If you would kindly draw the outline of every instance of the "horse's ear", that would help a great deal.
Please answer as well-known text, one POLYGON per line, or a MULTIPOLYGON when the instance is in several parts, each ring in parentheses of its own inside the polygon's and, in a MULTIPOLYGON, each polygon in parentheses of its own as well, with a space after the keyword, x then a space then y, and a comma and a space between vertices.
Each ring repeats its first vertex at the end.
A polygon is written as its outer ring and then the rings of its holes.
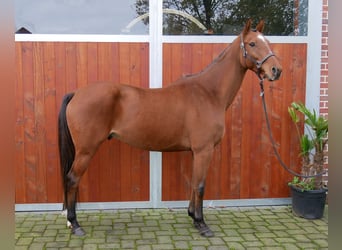
POLYGON ((264 20, 260 20, 260 21, 256 27, 256 30, 260 32, 261 34, 263 32, 264 28, 264 20))
POLYGON ((250 31, 252 23, 252 19, 248 19, 246 23, 243 31, 243 35, 245 35, 250 31))

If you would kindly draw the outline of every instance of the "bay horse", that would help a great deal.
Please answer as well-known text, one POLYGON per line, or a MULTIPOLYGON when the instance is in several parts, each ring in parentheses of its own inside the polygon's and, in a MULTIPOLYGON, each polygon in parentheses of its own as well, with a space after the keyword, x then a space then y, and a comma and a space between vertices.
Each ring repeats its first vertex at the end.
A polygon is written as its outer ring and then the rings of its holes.
POLYGON ((260 21, 255 29, 251 29, 252 21, 248 20, 239 36, 209 65, 199 73, 183 77, 164 88, 150 89, 145 89, 122 84, 104 82, 86 86, 64 96, 58 118, 58 132, 60 156, 64 193, 64 206, 67 210, 67 219, 71 225, 71 230, 73 234, 81 236, 85 234, 77 220, 75 208, 80 179, 86 170, 90 161, 101 143, 108 139, 115 138, 132 146, 151 151, 192 151, 193 160, 191 188, 191 195, 188 208, 188 215, 192 217, 194 225, 202 236, 209 237, 214 235, 205 222, 203 216, 203 199, 207 172, 212 158, 214 148, 221 140, 225 131, 225 112, 232 102, 242 83, 245 74, 248 69, 254 71, 260 79, 277 80, 280 76, 282 68, 277 58, 270 49, 268 40, 262 34, 264 22, 260 21))

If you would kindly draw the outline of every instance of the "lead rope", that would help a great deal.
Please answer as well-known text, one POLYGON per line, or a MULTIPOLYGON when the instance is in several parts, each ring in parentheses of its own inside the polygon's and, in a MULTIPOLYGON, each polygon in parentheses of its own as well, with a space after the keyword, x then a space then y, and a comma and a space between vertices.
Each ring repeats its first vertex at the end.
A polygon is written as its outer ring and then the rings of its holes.
POLYGON ((278 151, 276 147, 276 143, 273 137, 269 119, 266 105, 265 98, 264 89, 264 85, 263 84, 264 80, 259 74, 256 75, 259 77, 260 83, 259 81, 261 91, 260 93, 261 99, 262 97, 262 102, 265 115, 267 128, 272 146, 272 147, 277 158, 282 167, 288 172, 295 176, 305 178, 311 178, 320 176, 326 173, 326 170, 325 170, 320 173, 313 175, 306 175, 300 174, 294 171, 287 166, 283 161, 280 156, 278 151))

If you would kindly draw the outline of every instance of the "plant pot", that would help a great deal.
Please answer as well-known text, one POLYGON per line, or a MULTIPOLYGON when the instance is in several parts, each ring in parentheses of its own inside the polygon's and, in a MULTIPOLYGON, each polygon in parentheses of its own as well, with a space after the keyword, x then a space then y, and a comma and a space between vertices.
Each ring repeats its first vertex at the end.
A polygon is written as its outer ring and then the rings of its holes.
POLYGON ((319 219, 323 217, 324 209, 326 201, 326 197, 327 189, 314 190, 304 191, 294 186, 290 185, 291 192, 292 198, 292 212, 297 216, 302 217, 308 219, 319 219))

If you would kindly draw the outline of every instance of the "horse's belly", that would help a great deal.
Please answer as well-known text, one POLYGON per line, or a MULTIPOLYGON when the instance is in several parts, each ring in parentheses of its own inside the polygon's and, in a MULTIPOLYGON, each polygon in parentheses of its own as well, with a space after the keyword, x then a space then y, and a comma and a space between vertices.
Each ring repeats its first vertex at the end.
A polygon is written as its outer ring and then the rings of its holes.
POLYGON ((119 140, 132 146, 146 150, 155 151, 181 151, 190 150, 190 146, 187 139, 185 135, 172 135, 166 131, 159 131, 149 132, 145 130, 134 129, 133 131, 128 132, 122 131, 115 131, 113 130, 108 138, 115 138, 119 140))

